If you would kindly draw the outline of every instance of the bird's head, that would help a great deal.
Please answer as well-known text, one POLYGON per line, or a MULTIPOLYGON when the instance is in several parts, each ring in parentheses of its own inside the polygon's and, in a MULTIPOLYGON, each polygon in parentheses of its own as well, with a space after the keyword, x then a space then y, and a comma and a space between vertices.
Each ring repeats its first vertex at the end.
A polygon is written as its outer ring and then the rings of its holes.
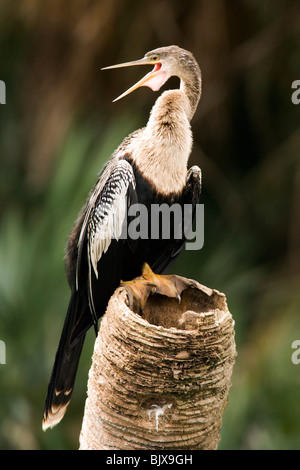
POLYGON ((113 101, 116 101, 124 97, 141 86, 146 86, 150 88, 154 91, 158 91, 165 82, 172 76, 176 76, 183 80, 186 75, 188 74, 191 67, 198 67, 196 62, 191 53, 176 46, 170 46, 166 47, 163 47, 147 52, 143 58, 138 60, 133 61, 102 68, 102 70, 139 65, 155 65, 152 71, 148 73, 140 80, 117 98, 113 101))

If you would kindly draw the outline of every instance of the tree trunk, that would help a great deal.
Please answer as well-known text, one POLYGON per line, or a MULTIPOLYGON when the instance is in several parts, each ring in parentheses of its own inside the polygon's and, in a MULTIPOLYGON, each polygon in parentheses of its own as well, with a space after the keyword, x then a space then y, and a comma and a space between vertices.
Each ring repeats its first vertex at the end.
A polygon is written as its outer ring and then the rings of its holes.
POLYGON ((181 293, 181 301, 158 294, 150 295, 141 316, 130 309, 130 297, 124 287, 118 288, 110 300, 95 345, 92 364, 89 375, 88 392, 80 438, 80 449, 117 450, 177 450, 216 449, 219 442, 223 411, 226 407, 235 355, 234 322, 228 309, 224 294, 178 276, 173 277, 187 282, 181 293))

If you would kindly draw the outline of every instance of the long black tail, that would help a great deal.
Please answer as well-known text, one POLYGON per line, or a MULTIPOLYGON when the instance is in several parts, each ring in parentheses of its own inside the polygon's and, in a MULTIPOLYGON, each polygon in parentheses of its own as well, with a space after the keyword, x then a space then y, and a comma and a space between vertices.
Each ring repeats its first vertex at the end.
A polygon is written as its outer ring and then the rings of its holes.
POLYGON ((78 292, 74 292, 71 297, 65 321, 54 364, 48 388, 44 411, 43 422, 43 430, 54 426, 60 422, 64 415, 71 398, 82 348, 86 334, 82 334, 75 342, 73 338, 74 329, 78 320, 78 314, 81 309, 79 305, 80 301, 78 292))

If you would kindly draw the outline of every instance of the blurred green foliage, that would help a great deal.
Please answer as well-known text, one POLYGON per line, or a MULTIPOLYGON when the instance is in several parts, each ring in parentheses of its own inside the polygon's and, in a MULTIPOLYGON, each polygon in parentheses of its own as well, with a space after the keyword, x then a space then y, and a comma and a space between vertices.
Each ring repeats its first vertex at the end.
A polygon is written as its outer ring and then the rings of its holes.
POLYGON ((205 206, 205 243, 201 252, 185 251, 172 270, 224 292, 236 324, 237 357, 222 430, 221 449, 300 449, 300 409, 299 405, 300 367, 291 362, 292 342, 300 337, 300 255, 300 145, 299 108, 291 103, 291 82, 300 78, 299 21, 300 8, 297 1, 258 2, 221 0, 136 2, 100 1, 21 1, 18 8, 6 0, 0 5, 0 79, 6 82, 8 103, 0 108, 0 339, 6 342, 6 365, 0 365, 0 449, 76 449, 83 415, 87 378, 94 338, 93 331, 88 335, 70 408, 61 424, 51 431, 42 433, 41 421, 45 395, 69 297, 63 262, 64 248, 68 234, 105 161, 128 133, 144 125, 156 96, 149 90, 143 89, 116 104, 110 102, 140 76, 137 70, 100 72, 100 66, 138 58, 155 47, 175 43, 192 51, 200 63, 203 75, 203 95, 193 123, 194 148, 190 163, 200 165, 203 173, 202 201, 205 206))

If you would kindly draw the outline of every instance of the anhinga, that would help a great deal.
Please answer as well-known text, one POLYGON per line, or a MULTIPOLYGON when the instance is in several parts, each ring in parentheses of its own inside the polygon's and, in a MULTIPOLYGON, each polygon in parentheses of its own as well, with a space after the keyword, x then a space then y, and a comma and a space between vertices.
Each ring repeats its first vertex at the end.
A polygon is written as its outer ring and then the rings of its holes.
POLYGON ((105 313, 108 301, 121 281, 130 281, 141 274, 143 264, 147 263, 155 273, 164 273, 182 249, 185 238, 178 239, 171 235, 170 239, 133 239, 129 236, 120 239, 121 227, 130 205, 137 202, 149 208, 153 204, 192 204, 192 208, 198 203, 201 189, 201 171, 194 165, 188 172, 187 165, 192 146, 192 137, 190 121, 194 114, 201 94, 201 74, 198 64, 191 53, 176 46, 157 48, 147 53, 142 59, 105 68, 113 68, 137 65, 154 65, 154 69, 117 99, 121 98, 141 86, 147 86, 156 92, 172 75, 180 78, 180 88, 163 92, 155 102, 146 127, 134 132, 126 138, 112 155, 102 171, 68 239, 65 261, 68 281, 71 288, 71 297, 48 389, 44 412, 43 428, 54 427, 62 418, 70 400, 86 331, 105 313))

